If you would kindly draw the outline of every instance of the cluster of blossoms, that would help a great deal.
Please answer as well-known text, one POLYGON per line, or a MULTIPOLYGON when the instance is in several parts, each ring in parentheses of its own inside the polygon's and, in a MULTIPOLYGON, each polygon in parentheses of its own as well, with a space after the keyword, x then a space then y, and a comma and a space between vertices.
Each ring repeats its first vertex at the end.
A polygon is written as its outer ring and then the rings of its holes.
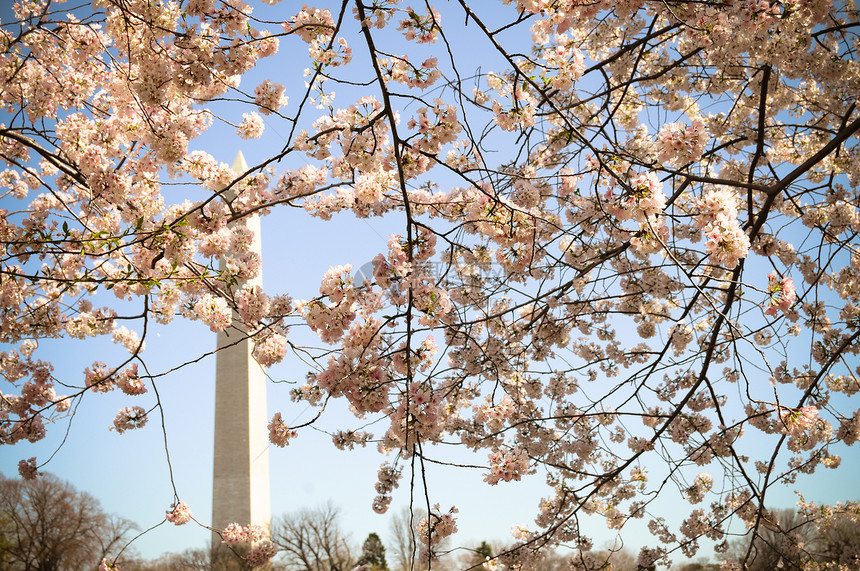
POLYGON ((514 524, 511 528, 511 534, 513 538, 519 541, 527 541, 531 538, 532 534, 526 527, 520 524, 514 524))
POLYGON ((345 431, 338 431, 333 434, 332 439, 334 446, 340 450, 352 450, 357 446, 364 447, 373 436, 369 433, 362 431, 347 430, 345 431))
POLYGON ((140 406, 124 407, 119 411, 113 422, 111 429, 120 434, 128 430, 134 429, 142 427, 147 423, 148 419, 146 411, 140 406))
POLYGON ((78 315, 67 320, 64 325, 67 333, 73 338, 84 339, 90 336, 107 334, 113 330, 115 323, 113 319, 116 315, 115 311, 105 308, 94 309, 92 303, 88 300, 83 300, 78 304, 79 310, 78 315))
POLYGON ((670 163, 680 166, 695 162, 701 158, 707 144, 711 139, 704 122, 700 119, 694 119, 690 126, 680 123, 671 123, 663 126, 657 136, 657 142, 658 160, 664 163, 670 163))
POLYGON ((479 423, 484 423, 490 432, 498 432, 504 427, 506 422, 514 415, 516 409, 512 398, 507 394, 502 397, 498 403, 494 405, 488 396, 488 402, 482 405, 475 405, 473 409, 475 413, 475 421, 479 423))
MULTIPOLYGON (((453 304, 447 291, 432 284, 430 277, 419 274, 412 277, 413 287, 412 291, 413 295, 412 299, 413 305, 422 313, 418 323, 432 329, 445 322, 453 309, 453 304)), ((429 359, 435 351, 432 344, 429 348, 425 345, 425 354, 429 359)), ((428 343, 432 343, 432 337, 428 343)))
POLYGON ((419 43, 435 43, 437 37, 440 30, 441 15, 436 10, 431 8, 426 14, 420 14, 411 8, 411 6, 404 9, 408 16, 400 21, 397 29, 403 31, 404 36, 407 40, 419 43))
POLYGON ((272 303, 270 297, 263 292, 261 287, 255 284, 246 284, 241 288, 235 292, 234 297, 236 301, 236 309, 242 321, 247 324, 257 324, 263 320, 269 314, 272 309, 272 303))
POLYGON ((441 76, 441 72, 437 67, 438 62, 437 58, 427 58, 419 67, 411 63, 407 55, 390 58, 380 58, 378 61, 380 68, 384 70, 388 79, 412 88, 425 89, 433 85, 441 76))
POLYGON ((285 32, 298 34, 305 43, 310 43, 321 38, 329 38, 333 35, 334 29, 334 20, 331 14, 330 10, 310 8, 305 4, 301 11, 291 18, 289 22, 284 22, 282 26, 285 32))
MULTIPOLYGON (((261 113, 268 115, 279 110, 282 107, 288 104, 288 99, 284 94, 286 87, 280 84, 266 80, 255 88, 255 103, 261 113)), ((243 126, 247 120, 253 122, 255 130, 257 127, 262 134, 262 120, 258 115, 255 119, 249 116, 243 122, 243 126)), ((257 138, 255 137, 244 137, 247 138, 257 138)))
POLYGON ((432 336, 427 336, 420 346, 415 349, 410 350, 405 342, 400 345, 393 357, 391 363, 392 370, 397 373, 405 376, 412 372, 425 372, 433 365, 433 358, 439 349, 432 336))
POLYGON ((494 451, 489 454, 490 468, 490 472, 484 476, 484 481, 491 485, 495 485, 501 480, 508 482, 513 480, 517 481, 529 472, 531 462, 526 450, 520 447, 516 447, 510 450, 494 451))
MULTIPOLYGON (((311 9, 305 5, 300 12, 288 21, 281 24, 285 32, 298 34, 309 46, 308 53, 315 69, 321 69, 326 66, 335 67, 345 65, 352 59, 352 50, 348 46, 345 38, 339 37, 336 42, 332 41, 334 36, 335 24, 330 11, 326 9, 311 9)), ((310 74, 309 68, 305 74, 310 74)))
POLYGON ((193 307, 195 316, 208 325, 213 332, 223 331, 230 325, 232 318, 232 312, 226 299, 207 293, 200 297, 193 307))
POLYGON ((33 480, 39 475, 36 457, 32 457, 26 460, 23 459, 18 462, 18 474, 25 480, 33 480))
MULTIPOLYGON (((309 47, 309 53, 311 57, 316 64, 321 66, 336 67, 348 64, 352 58, 352 48, 349 47, 346 39, 342 37, 338 37, 335 44, 331 45, 327 38, 325 41, 317 40, 311 43, 309 47)), ((333 95, 328 96, 333 98, 333 95)))
POLYGON ((391 425, 385 435, 385 445, 390 448, 397 447, 409 450, 416 442, 437 440, 444 432, 446 413, 439 390, 426 383, 413 382, 400 396, 397 405, 390 415, 391 425))
POLYGON ((848 445, 851 445, 860 440, 860 410, 858 410, 842 419, 838 433, 839 438, 848 445))
POLYGON ((781 407, 778 412, 779 418, 785 433, 794 435, 810 431, 817 425, 819 410, 813 406, 804 406, 798 409, 792 409, 781 407))
POLYGON ((768 287, 769 298, 764 313, 769 316, 776 316, 778 311, 787 312, 794 304, 797 298, 795 287, 792 278, 788 277, 780 278, 776 272, 772 272, 768 277, 769 282, 768 287))
POLYGON ((400 470, 386 462, 381 465, 378 471, 377 480, 375 487, 378 494, 373 501, 373 510, 377 513, 386 513, 392 500, 392 496, 393 490, 399 486, 399 481, 402 476, 400 470))
POLYGON ((84 369, 84 384, 91 390, 98 393, 104 393, 110 391, 114 386, 114 371, 100 361, 96 361, 92 366, 84 369))
POLYGON ((701 502, 706 492, 710 491, 713 485, 713 478, 710 474, 704 473, 700 473, 694 480, 693 484, 685 490, 685 497, 693 504, 701 502))
POLYGON ((490 75, 487 79, 491 86, 499 92, 500 97, 506 97, 511 96, 511 102, 510 106, 505 106, 498 100, 493 101, 492 108, 495 123, 505 131, 512 131, 523 130, 534 126, 538 100, 530 90, 517 83, 512 90, 497 76, 490 75), (495 81, 490 80, 495 77, 495 81))
MULTIPOLYGON (((692 511, 689 516, 681 525, 680 531, 688 538, 695 539, 703 536, 718 540, 723 538, 723 534, 717 529, 715 529, 714 524, 710 519, 704 510, 698 509, 692 511)), ((698 546, 692 543, 681 548, 685 555, 695 555, 698 546)))
POLYGON ((265 567, 277 553, 279 548, 272 542, 267 540, 254 545, 245 557, 245 560, 248 565, 253 568, 265 567))
POLYGON ((691 326, 687 325, 678 324, 671 329, 670 333, 671 337, 670 337, 673 348, 673 351, 676 356, 680 356, 694 339, 694 331, 691 326))
POLYGON ((331 303, 327 304, 320 299, 316 299, 309 302, 300 302, 299 307, 306 322, 320 337, 325 342, 332 342, 340 339, 356 316, 356 303, 358 299, 358 294, 355 290, 351 275, 352 265, 331 267, 325 274, 320 289, 320 293, 328 298, 331 303))
POLYGON ((406 124, 409 128, 417 130, 423 137, 411 145, 413 149, 432 155, 438 154, 443 146, 454 141, 458 133, 462 131, 462 126, 457 117, 457 109, 453 105, 445 104, 441 99, 437 99, 434 106, 430 109, 423 107, 417 110, 418 117, 412 119, 406 124), (432 119, 427 115, 431 109, 436 118, 432 119))
POLYGON ((727 269, 735 269, 740 259, 744 259, 749 248, 749 238, 738 225, 715 225, 707 232, 706 251, 714 264, 723 266, 727 269))
POLYGON ((424 545, 429 546, 433 546, 438 544, 445 538, 457 532, 456 520, 454 516, 458 511, 454 506, 446 513, 442 513, 439 504, 435 504, 428 517, 422 518, 417 525, 416 530, 417 535, 424 545))
POLYGON ((285 336, 278 333, 263 334, 261 338, 255 336, 254 343, 253 356, 258 363, 264 367, 270 367, 275 364, 281 362, 286 355, 288 350, 288 344, 285 336))
POLYGON ((223 543, 230 545, 249 545, 250 549, 244 557, 247 564, 252 568, 263 567, 275 556, 278 550, 276 545, 267 539, 266 531, 260 525, 248 525, 243 527, 236 523, 232 523, 220 532, 223 543))
MULTIPOLYGON (((330 357, 325 370, 315 375, 316 389, 323 389, 333 396, 345 396, 356 411, 367 412, 378 412, 388 406, 388 395, 390 388, 390 359, 383 358, 380 353, 382 339, 378 332, 382 322, 376 319, 353 323, 343 341, 345 353, 337 358, 330 357)), ((317 393, 315 389, 303 393, 303 398, 316 398, 317 393)))
POLYGON ((548 68, 554 73, 551 77, 551 84, 553 88, 562 91, 568 91, 572 89, 576 81, 580 80, 585 70, 583 51, 579 50, 567 35, 558 35, 556 39, 556 45, 549 47, 542 52, 542 57, 545 61, 548 68))
POLYGON ((694 204, 699 210, 695 220, 697 225, 704 230, 706 238, 706 252, 709 256, 712 263, 723 266, 727 269, 735 269, 740 259, 745 258, 750 247, 750 240, 741 228, 738 219, 737 196, 729 188, 717 188, 706 191, 704 196, 695 200, 694 204))
POLYGON ((663 186, 654 172, 635 173, 629 180, 619 196, 610 191, 606 196, 606 211, 621 220, 635 219, 642 222, 652 221, 655 226, 659 226, 658 219, 662 214, 666 204, 666 197, 663 191, 663 186))
POLYGON ((171 505, 170 509, 166 511, 166 515, 165 516, 166 520, 178 526, 183 525, 192 520, 193 516, 189 506, 184 502, 178 502, 171 505))
POLYGON ((113 341, 127 349, 132 354, 143 351, 145 348, 145 343, 141 341, 137 333, 125 327, 119 327, 113 330, 113 341))
POLYGON ((297 431, 289 428, 289 427, 282 419, 281 413, 279 412, 274 414, 272 419, 268 426, 270 442, 280 447, 284 447, 289 444, 289 440, 297 436, 297 431))
POLYGON ((284 174, 279 179, 274 190, 274 195, 277 196, 299 197, 313 194, 316 190, 324 184, 328 175, 328 169, 323 167, 316 167, 312 165, 306 165, 302 167, 284 174))
POLYGON ((236 523, 230 523, 221 533, 222 539, 225 544, 231 545, 235 545, 243 543, 248 543, 252 544, 263 540, 266 536, 265 529, 258 525, 253 525, 241 526, 236 523))
POLYGON ((656 563, 665 560, 666 554, 667 554, 665 548, 660 547, 656 548, 649 548, 645 547, 641 549, 636 562, 639 568, 646 569, 654 567, 656 563))
POLYGON ((251 112, 249 113, 243 113, 243 119, 240 125, 237 127, 236 132, 242 139, 254 139, 258 138, 263 134, 264 128, 264 122, 261 116, 255 112, 251 112))
MULTIPOLYGON (((52 407, 56 414, 64 414, 70 409, 70 402, 69 398, 56 395, 52 373, 53 368, 50 364, 33 358, 38 345, 34 340, 24 340, 19 346, 18 351, 0 352, 0 371, 4 379, 13 384, 21 380, 20 395, 2 393, 3 406, 0 406, 0 445, 16 443, 24 439, 34 443, 44 437, 46 433, 44 421, 48 419, 52 407)), ((28 461, 28 465, 36 463, 28 461)))
POLYGON ((144 394, 147 390, 146 386, 138 375, 138 367, 137 363, 132 363, 118 372, 111 371, 109 374, 99 386, 105 390, 110 390, 114 385, 120 389, 125 394, 134 396, 144 394))

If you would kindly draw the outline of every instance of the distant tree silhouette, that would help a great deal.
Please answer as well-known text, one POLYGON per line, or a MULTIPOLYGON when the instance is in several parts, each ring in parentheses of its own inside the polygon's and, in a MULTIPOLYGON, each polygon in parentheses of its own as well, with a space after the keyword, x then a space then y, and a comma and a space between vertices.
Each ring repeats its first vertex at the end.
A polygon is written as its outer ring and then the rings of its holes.
MULTIPOLYGON (((227 564, 217 558, 213 562, 212 551, 212 545, 207 547, 189 548, 179 553, 165 553, 155 559, 148 560, 140 558, 136 559, 124 559, 121 565, 121 571, 224 571, 227 564)), ((271 561, 265 568, 255 568, 259 571, 287 571, 287 566, 283 561, 271 561)), ((235 564, 232 560, 229 564, 235 564)))
POLYGON ((791 509, 782 509, 763 516, 761 525, 743 537, 733 541, 726 555, 729 560, 746 561, 746 570, 751 571, 769 571, 776 569, 791 571, 812 571, 820 569, 860 569, 860 520, 856 517, 825 518, 818 520, 810 514, 803 514, 791 509))
POLYGON ((635 556, 630 553, 626 548, 619 548, 580 552, 573 556, 568 558, 568 569, 575 571, 653 571, 657 567, 653 565, 644 568, 638 565, 635 556))
POLYGON ((392 549, 394 568, 399 571, 412 569, 413 561, 415 571, 419 571, 424 568, 418 564, 418 556, 419 546, 415 531, 415 527, 424 514, 419 511, 412 513, 408 508, 404 508, 398 513, 393 515, 390 525, 391 537, 393 541, 392 549))
POLYGON ((493 549, 486 541, 482 541, 476 550, 476 553, 482 556, 487 557, 493 557, 493 549))
POLYGON ((97 499, 50 474, 45 473, 33 480, 8 479, 0 475, 0 567, 5 571, 70 571, 82 569, 95 569, 102 559, 118 552, 127 536, 136 526, 130 521, 104 512, 97 499))
POLYGON ((856 519, 841 519, 829 525, 819 527, 819 532, 813 543, 815 549, 817 561, 824 564, 831 563, 840 564, 850 569, 860 569, 860 522, 856 519))
POLYGON ((355 565, 355 560, 347 537, 341 529, 339 523, 339 510, 329 504, 317 509, 301 511, 276 518, 272 523, 272 541, 282 550, 281 559, 288 571, 350 571, 355 565))
POLYGON ((368 571, 388 571, 388 566, 385 557, 385 548, 379 536, 375 533, 370 533, 363 544, 362 553, 358 561, 358 565, 364 565, 368 571))
POLYGON ((430 567, 435 571, 446 571, 456 568, 462 568, 455 565, 454 557, 449 554, 450 548, 450 538, 446 537, 434 546, 434 556, 431 566, 428 566, 428 556, 426 545, 422 543, 417 532, 418 524, 427 516, 427 512, 421 508, 411 510, 406 506, 398 513, 394 514, 390 522, 390 551, 392 562, 392 571, 425 571, 430 567))
POLYGON ((701 562, 698 561, 682 565, 679 569, 681 571, 720 571, 720 565, 716 563, 701 562))
POLYGON ((753 529, 746 535, 732 542, 727 557, 739 561, 745 561, 748 571, 770 571, 778 568, 790 571, 798 571, 807 567, 813 562, 813 554, 811 550, 816 532, 815 527, 809 519, 805 518, 792 509, 773 510, 763 517, 761 525, 753 529))

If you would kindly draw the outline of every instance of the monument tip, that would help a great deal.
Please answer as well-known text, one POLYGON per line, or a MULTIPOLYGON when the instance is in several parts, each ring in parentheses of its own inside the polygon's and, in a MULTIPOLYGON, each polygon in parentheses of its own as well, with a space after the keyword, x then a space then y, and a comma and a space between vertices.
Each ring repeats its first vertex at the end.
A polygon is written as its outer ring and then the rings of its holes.
POLYGON ((235 174, 240 174, 245 173, 249 168, 247 163, 241 150, 239 150, 235 158, 231 168, 235 174))

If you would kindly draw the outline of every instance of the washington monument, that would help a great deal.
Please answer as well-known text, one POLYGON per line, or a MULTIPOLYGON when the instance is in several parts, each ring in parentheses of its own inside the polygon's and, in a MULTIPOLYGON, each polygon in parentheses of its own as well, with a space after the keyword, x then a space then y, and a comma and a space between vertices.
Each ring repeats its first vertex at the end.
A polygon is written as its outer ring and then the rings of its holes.
MULTIPOLYGON (((218 334, 217 340, 213 486, 213 507, 212 526, 219 530, 234 522, 240 525, 256 524, 268 529, 271 519, 266 396, 266 379, 264 371, 252 356, 252 345, 234 313, 232 325, 218 334)), ((255 235, 252 250, 261 256, 260 229, 260 216, 254 215, 233 224, 245 224, 255 235)), ((249 170, 243 155, 240 150, 231 168, 237 176, 249 170)), ((245 283, 262 286, 262 271, 257 277, 245 283)), ((220 543, 220 537, 213 533, 214 553, 220 543)))

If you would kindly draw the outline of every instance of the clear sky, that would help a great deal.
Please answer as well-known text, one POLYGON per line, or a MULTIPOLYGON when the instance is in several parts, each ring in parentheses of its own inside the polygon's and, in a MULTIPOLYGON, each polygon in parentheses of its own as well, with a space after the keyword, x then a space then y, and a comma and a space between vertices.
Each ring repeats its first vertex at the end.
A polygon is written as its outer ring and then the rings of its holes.
MULTIPOLYGON (((117 394, 88 394, 77 407, 66 437, 64 425, 50 426, 45 441, 0 448, 0 470, 6 477, 15 477, 18 460, 36 455, 40 462, 55 454, 45 469, 98 498, 105 510, 133 520, 143 529, 159 524, 173 499, 173 486, 202 524, 211 518, 212 436, 214 406, 214 355, 194 363, 188 364, 156 381, 163 419, 156 410, 145 428, 120 435, 108 430, 120 407, 138 404, 147 408, 155 403, 154 390, 138 398, 117 394), (172 467, 172 482, 166 452, 172 467)), ((384 460, 373 446, 352 452, 336 451, 328 435, 318 430, 305 430, 287 448, 270 447, 273 516, 330 502, 342 509, 342 522, 358 546, 369 532, 378 532, 386 542, 390 517, 377 515, 371 510, 377 468, 384 460)), ((403 232, 403 222, 397 218, 361 220, 343 214, 328 222, 312 219, 300 210, 279 212, 263 219, 263 281, 268 294, 288 293, 298 300, 317 296, 320 278, 331 265, 352 264, 358 268, 386 249, 389 234, 403 232)), ((459 507, 457 544, 476 545, 483 540, 509 541, 512 523, 532 527, 539 499, 549 492, 540 473, 521 481, 490 487, 483 483, 483 469, 427 465, 430 503, 459 507)), ((165 372, 214 350, 216 338, 204 324, 180 319, 166 327, 150 324, 144 357, 152 372, 165 372)), ((63 340, 42 341, 42 358, 54 360, 56 378, 81 385, 84 369, 98 359, 110 364, 128 353, 108 340, 63 340)), ((192 149, 203 149, 229 165, 241 148, 249 164, 258 164, 283 146, 283 125, 270 122, 262 139, 250 142, 239 139, 232 127, 216 122, 207 134, 192 143, 192 149)), ((838 471, 819 470, 812 480, 800 481, 807 498, 826 503, 859 498, 856 475, 860 469, 857 450, 842 447, 843 467, 838 471)), ((269 417, 278 410, 291 426, 309 420, 316 411, 290 401, 288 391, 303 380, 307 368, 293 356, 271 370, 268 399, 269 417)), ((137 540, 133 546, 145 557, 206 545, 210 533, 192 523, 181 528, 166 523, 137 540)), ((362 426, 339 402, 328 411, 320 430, 362 426)), ((278 60, 288 67, 291 56, 305 66, 305 44, 284 38, 278 60)), ((452 463, 486 463, 486 456, 471 457, 452 447, 440 447, 432 455, 452 463)), ((405 473, 390 512, 395 513, 410 502, 409 474, 405 473)), ((200 189, 177 188, 166 191, 168 203, 204 197, 200 189)), ((636 550, 647 533, 635 522, 625 533, 625 541, 636 550)), ((596 520, 593 533, 597 548, 614 535, 596 520)), ((349 105, 356 95, 340 87, 334 107, 349 105)), ((222 105, 218 111, 237 124, 243 111, 222 105)), ((796 500, 789 489, 774 498, 774 503, 790 507, 796 500)), ((285 2, 266 13, 282 19, 295 3, 285 2)), ((242 84, 250 92, 264 75, 256 70, 242 84)), ((423 505, 423 491, 416 481, 415 505, 423 505)), ((475 54, 475 66, 494 67, 475 54)), ((385 430, 382 424, 365 428, 378 435, 385 430)), ((297 331, 290 340, 313 339, 297 331)), ((355 21, 349 21, 347 29, 354 33, 355 21)), ((9 13, 3 8, 0 16, 5 22, 9 13)), ((288 94, 298 98, 296 86, 288 94)), ((301 75, 291 68, 291 79, 301 75)))

